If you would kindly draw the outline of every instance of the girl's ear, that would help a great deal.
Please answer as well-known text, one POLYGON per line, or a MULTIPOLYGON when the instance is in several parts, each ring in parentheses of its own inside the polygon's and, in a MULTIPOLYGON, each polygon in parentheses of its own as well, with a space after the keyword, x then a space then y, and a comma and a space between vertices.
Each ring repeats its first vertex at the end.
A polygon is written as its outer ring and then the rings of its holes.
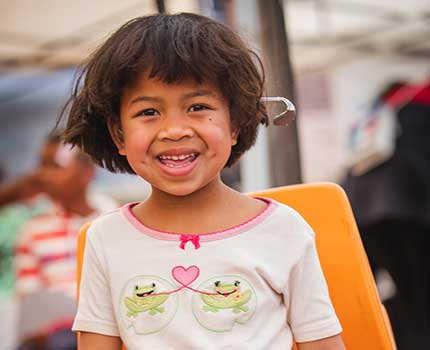
POLYGON ((110 119, 107 124, 109 132, 110 135, 117 148, 120 155, 126 155, 125 150, 124 144, 123 133, 119 122, 116 122, 111 119, 110 119))

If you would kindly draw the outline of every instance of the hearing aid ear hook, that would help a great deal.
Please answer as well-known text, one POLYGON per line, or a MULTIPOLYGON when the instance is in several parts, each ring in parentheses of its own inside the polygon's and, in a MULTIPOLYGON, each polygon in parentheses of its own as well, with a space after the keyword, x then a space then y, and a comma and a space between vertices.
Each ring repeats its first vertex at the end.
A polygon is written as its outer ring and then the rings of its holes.
POLYGON ((283 125, 287 125, 289 121, 293 120, 295 117, 296 113, 296 109, 294 105, 291 101, 284 97, 274 97, 269 96, 265 97, 261 97, 261 101, 268 102, 280 102, 284 103, 286 107, 284 111, 278 114, 273 117, 273 121, 274 125, 280 126, 283 125))
POLYGON ((117 130, 117 134, 119 141, 123 142, 124 141, 123 132, 121 128, 118 128, 117 130))

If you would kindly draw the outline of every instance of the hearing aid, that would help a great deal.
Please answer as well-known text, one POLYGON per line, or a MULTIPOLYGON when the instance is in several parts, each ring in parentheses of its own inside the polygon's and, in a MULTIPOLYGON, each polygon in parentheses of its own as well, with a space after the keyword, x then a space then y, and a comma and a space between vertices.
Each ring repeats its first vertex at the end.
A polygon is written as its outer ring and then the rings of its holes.
POLYGON ((261 97, 260 101, 267 102, 282 102, 285 106, 285 110, 278 114, 273 117, 273 124, 279 126, 287 126, 290 121, 295 119, 296 113, 296 109, 294 105, 291 101, 284 97, 280 97, 264 96, 266 97, 261 97))
POLYGON ((121 128, 118 128, 117 131, 117 135, 120 142, 123 143, 124 139, 123 137, 123 133, 121 128))

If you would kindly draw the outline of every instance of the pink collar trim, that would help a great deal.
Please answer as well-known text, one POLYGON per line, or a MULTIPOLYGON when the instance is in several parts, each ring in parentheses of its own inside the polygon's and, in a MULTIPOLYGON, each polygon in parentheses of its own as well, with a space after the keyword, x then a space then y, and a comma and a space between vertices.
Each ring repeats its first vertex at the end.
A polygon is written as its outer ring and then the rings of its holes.
POLYGON ((267 205, 260 213, 243 223, 239 225, 223 230, 202 234, 194 234, 178 233, 162 231, 151 228, 143 224, 134 214, 131 209, 140 202, 129 203, 120 208, 121 213, 123 214, 127 221, 131 223, 136 229, 146 235, 156 239, 172 241, 180 241, 182 250, 188 241, 193 243, 197 250, 200 242, 206 242, 229 238, 249 230, 265 220, 275 209, 277 205, 273 200, 267 198, 255 197, 267 203, 267 205))

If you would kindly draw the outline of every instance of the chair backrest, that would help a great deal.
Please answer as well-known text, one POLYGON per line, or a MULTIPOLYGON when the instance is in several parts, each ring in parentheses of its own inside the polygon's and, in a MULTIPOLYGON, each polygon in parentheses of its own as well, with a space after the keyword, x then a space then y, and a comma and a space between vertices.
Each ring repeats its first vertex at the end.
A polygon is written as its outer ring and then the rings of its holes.
MULTIPOLYGON (((361 350, 365 349, 380 350, 396 350, 390 322, 383 306, 380 301, 372 274, 347 197, 343 190, 338 185, 327 183, 289 186, 270 189, 252 195, 272 198, 297 210, 313 228, 316 234, 316 244, 323 271, 328 284, 331 298, 344 330, 342 336, 348 350, 361 350)), ((77 254, 78 268, 78 296, 81 275, 86 233, 88 225, 82 228, 78 238, 78 250, 77 254)))
POLYGON ((77 298, 79 301, 80 290, 80 286, 82 271, 82 266, 83 260, 86 241, 86 237, 87 231, 91 223, 86 223, 80 230, 77 240, 77 251, 76 255, 77 263, 77 298))
POLYGON ((316 243, 319 256, 334 307, 343 327, 342 337, 348 350, 361 350, 365 349, 380 350, 394 350, 396 347, 389 319, 385 310, 379 299, 375 283, 347 196, 340 186, 330 183, 318 183, 279 187, 251 194, 257 196, 268 197, 290 206, 300 213, 315 231, 316 243))

